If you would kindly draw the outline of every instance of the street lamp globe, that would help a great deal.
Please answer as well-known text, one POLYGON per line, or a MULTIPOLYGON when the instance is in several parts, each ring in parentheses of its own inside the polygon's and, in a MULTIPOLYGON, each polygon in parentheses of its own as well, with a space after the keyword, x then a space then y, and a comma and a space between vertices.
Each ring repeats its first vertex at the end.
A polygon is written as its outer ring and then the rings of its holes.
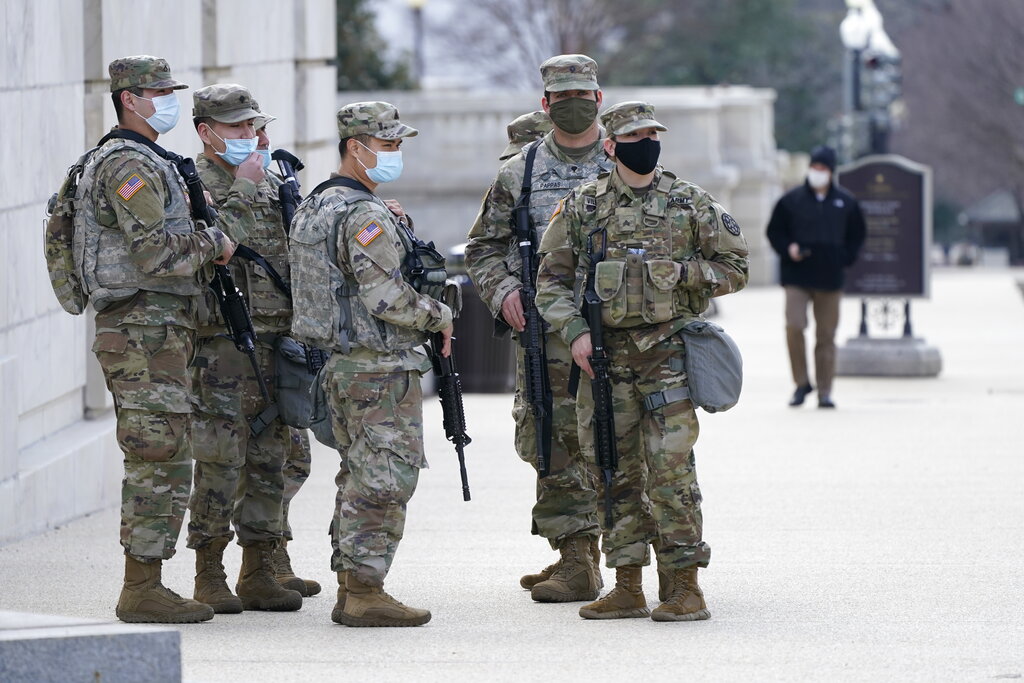
POLYGON ((850 50, 863 50, 867 45, 870 35, 871 28, 860 8, 851 6, 848 10, 847 14, 840 24, 840 37, 845 47, 850 50))

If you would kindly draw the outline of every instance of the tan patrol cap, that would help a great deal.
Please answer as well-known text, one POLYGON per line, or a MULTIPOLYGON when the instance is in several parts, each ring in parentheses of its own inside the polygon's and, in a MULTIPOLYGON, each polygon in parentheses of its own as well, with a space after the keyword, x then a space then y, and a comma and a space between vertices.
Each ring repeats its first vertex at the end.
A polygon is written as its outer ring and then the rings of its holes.
POLYGON ((111 80, 110 87, 111 93, 130 87, 157 89, 169 88, 174 89, 185 89, 189 86, 176 80, 171 77, 170 68, 167 61, 161 58, 147 55, 140 55, 116 59, 109 64, 108 71, 111 80))
POLYGON ((393 105, 386 102, 376 101, 372 102, 358 102, 343 106, 336 114, 340 140, 359 135, 368 135, 384 140, 391 140, 418 135, 417 130, 400 122, 398 109, 393 105))
POLYGON ((601 114, 600 120, 609 135, 621 135, 645 128, 653 127, 660 131, 668 131, 666 127, 654 119, 654 105, 639 101, 629 101, 612 105, 601 114))
POLYGON ((243 86, 236 84, 213 84, 196 90, 193 94, 193 117, 211 118, 216 121, 223 123, 235 123, 258 118, 262 116, 257 104, 249 91, 243 86))

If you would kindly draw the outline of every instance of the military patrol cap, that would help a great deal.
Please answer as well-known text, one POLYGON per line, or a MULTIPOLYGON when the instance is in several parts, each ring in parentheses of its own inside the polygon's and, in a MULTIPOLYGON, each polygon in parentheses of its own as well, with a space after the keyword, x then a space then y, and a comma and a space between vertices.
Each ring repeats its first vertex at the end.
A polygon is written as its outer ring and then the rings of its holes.
POLYGON ((540 70, 546 92, 556 92, 570 90, 598 90, 599 86, 597 82, 597 63, 586 55, 578 54, 560 55, 550 58, 541 64, 540 70))
POLYGON ((507 131, 509 143, 498 159, 503 160, 511 157, 518 153, 525 145, 551 131, 553 125, 546 112, 539 110, 518 117, 508 124, 507 131))
POLYGON ((161 58, 147 55, 139 55, 116 59, 109 64, 108 71, 111 80, 110 89, 112 93, 130 87, 157 89, 169 88, 174 89, 184 89, 190 86, 171 78, 170 68, 167 61, 161 58))
POLYGON ((258 104, 246 88, 237 84, 221 84, 208 85, 193 92, 193 107, 192 116, 197 117, 209 118, 222 123, 234 123, 258 118, 262 115, 258 108, 258 104))
POLYGON ((668 131, 666 127, 654 119, 654 105, 639 101, 630 101, 616 104, 605 110, 600 117, 601 122, 609 135, 621 135, 645 128, 653 127, 660 131, 668 131))
POLYGON ((340 138, 344 139, 358 135, 368 135, 384 140, 391 140, 418 135, 417 130, 400 122, 398 109, 391 103, 376 101, 374 102, 359 102, 346 105, 337 112, 338 129, 340 138))

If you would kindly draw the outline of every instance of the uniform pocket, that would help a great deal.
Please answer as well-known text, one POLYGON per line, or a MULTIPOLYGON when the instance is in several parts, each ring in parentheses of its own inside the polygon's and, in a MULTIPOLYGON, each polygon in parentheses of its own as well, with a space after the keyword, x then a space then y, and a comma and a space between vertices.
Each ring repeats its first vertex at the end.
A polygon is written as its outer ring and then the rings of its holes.
POLYGON ((596 265, 595 291, 603 303, 602 310, 602 321, 606 324, 614 326, 621 322, 626 316, 627 310, 626 289, 624 285, 625 275, 625 262, 619 261, 602 261, 596 265))
POLYGON ((187 459, 180 456, 188 436, 190 415, 181 413, 157 412, 134 409, 121 409, 118 416, 117 437, 118 443, 128 460, 152 462, 182 461, 187 459))
POLYGON ((660 323, 671 319, 674 315, 675 288, 679 281, 681 266, 673 261, 669 260, 651 260, 644 263, 643 305, 642 316, 647 323, 660 323))

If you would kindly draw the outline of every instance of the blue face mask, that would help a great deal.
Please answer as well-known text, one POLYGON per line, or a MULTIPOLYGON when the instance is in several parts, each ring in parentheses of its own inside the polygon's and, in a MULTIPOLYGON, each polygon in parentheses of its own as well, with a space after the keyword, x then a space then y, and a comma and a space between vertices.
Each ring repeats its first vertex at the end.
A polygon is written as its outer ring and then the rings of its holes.
POLYGON ((262 157, 263 163, 263 169, 265 170, 270 167, 271 161, 271 154, 270 150, 263 150, 257 149, 256 152, 258 154, 262 157))
POLYGON ((375 152, 365 145, 360 142, 361 145, 377 157, 377 162, 376 166, 372 168, 368 168, 360 162, 366 171, 367 177, 377 184, 391 182, 399 178, 403 169, 403 161, 401 151, 386 152, 375 152))
POLYGON ((174 93, 152 98, 136 97, 153 102, 155 113, 147 118, 135 112, 142 118, 159 134, 165 134, 174 128, 180 118, 180 102, 174 93))
MULTIPOLYGON (((218 135, 210 127, 210 131, 224 143, 226 148, 224 152, 215 152, 228 163, 234 166, 238 166, 248 158, 255 151, 258 144, 257 138, 237 139, 225 139, 218 135)), ((270 163, 266 162, 264 167, 270 163)))

